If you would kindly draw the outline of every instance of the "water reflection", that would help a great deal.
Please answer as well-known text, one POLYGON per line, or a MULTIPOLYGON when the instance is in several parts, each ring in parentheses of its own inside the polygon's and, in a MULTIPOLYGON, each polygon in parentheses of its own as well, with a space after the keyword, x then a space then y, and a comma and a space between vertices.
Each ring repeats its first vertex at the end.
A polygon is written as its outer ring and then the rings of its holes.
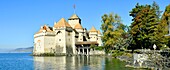
POLYGON ((116 70, 123 69, 121 68, 125 69, 124 64, 121 62, 117 60, 110 58, 106 58, 103 56, 69 56, 71 57, 67 56, 59 56, 57 57, 34 57, 34 69, 37 70, 114 70, 112 69, 116 70))

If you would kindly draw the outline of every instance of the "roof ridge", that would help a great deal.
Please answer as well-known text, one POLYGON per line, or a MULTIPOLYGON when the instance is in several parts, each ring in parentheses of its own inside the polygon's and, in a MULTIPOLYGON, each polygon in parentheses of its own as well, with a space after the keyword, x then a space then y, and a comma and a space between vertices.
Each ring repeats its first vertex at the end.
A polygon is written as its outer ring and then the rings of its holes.
POLYGON ((79 18, 77 14, 73 14, 69 19, 72 19, 79 18))
POLYGON ((89 31, 92 32, 97 32, 96 28, 93 26, 92 27, 89 31))
POLYGON ((55 28, 60 27, 71 27, 68 23, 64 18, 61 18, 58 22, 54 24, 54 26, 55 28))
POLYGON ((43 30, 48 31, 46 32, 50 32, 54 31, 50 29, 49 26, 45 25, 41 26, 38 32, 35 33, 37 34, 43 32, 43 30))

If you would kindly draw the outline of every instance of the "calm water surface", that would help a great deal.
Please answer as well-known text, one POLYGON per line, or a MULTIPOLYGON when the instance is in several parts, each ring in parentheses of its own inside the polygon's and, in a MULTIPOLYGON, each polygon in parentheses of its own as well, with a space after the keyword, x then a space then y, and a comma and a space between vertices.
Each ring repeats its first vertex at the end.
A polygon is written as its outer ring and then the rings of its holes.
POLYGON ((67 56, 50 57, 36 57, 30 56, 30 53, 0 53, 0 70, 133 70, 129 68, 125 68, 125 63, 120 61, 116 59, 100 56, 69 56, 71 57, 67 56))

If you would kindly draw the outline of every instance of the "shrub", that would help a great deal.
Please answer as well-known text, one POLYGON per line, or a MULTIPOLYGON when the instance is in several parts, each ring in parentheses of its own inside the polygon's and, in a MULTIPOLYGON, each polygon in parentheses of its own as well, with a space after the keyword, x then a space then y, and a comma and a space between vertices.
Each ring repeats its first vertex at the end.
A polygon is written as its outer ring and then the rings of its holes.
POLYGON ((130 53, 126 53, 123 55, 130 57, 132 57, 132 54, 130 53))
POLYGON ((105 48, 102 46, 97 46, 96 45, 95 50, 103 50, 105 48))
POLYGON ((115 50, 114 51, 113 49, 112 54, 113 57, 121 56, 125 53, 123 51, 115 50))

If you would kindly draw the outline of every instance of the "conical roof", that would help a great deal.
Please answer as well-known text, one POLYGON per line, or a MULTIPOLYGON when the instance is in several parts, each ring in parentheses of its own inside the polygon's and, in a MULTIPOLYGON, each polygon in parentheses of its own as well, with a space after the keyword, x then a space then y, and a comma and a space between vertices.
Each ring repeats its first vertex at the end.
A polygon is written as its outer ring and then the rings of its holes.
POLYGON ((75 25, 74 29, 83 29, 83 28, 80 23, 79 23, 75 25))
POLYGON ((98 34, 101 34, 100 30, 98 30, 98 34))
POLYGON ((64 18, 61 18, 58 22, 54 24, 55 29, 56 28, 61 27, 71 27, 64 18))
POLYGON ((92 28, 88 31, 93 32, 97 32, 97 31, 93 25, 92 28))
POLYGON ((75 19, 80 18, 75 14, 74 14, 68 19, 75 19))

